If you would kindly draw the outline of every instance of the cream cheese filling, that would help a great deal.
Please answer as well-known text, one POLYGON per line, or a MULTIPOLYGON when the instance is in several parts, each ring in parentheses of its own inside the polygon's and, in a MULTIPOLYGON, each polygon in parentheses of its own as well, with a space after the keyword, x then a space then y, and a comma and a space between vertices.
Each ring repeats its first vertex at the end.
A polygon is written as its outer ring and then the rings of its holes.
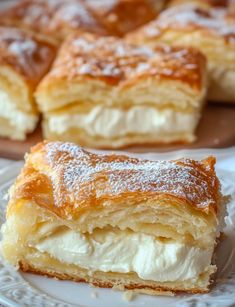
POLYGON ((50 131, 61 135, 71 128, 81 128, 88 134, 92 136, 98 136, 106 138, 111 137, 120 137, 129 134, 169 134, 186 133, 193 134, 199 119, 199 114, 178 112, 170 109, 159 110, 153 107, 141 106, 135 106, 126 111, 119 108, 109 108, 102 106, 97 106, 87 113, 83 113, 56 115, 50 115, 48 118, 48 125, 50 131))
POLYGON ((141 279, 164 282, 169 281, 186 280, 196 278, 210 266, 213 249, 208 249, 204 250, 196 247, 188 246, 184 244, 173 241, 166 241, 158 239, 154 236, 130 231, 112 230, 97 230, 92 234, 84 234, 68 229, 52 234, 34 245, 38 251, 47 253, 64 263, 70 264, 74 264, 92 271, 114 272, 123 273, 135 272, 141 279))
POLYGON ((33 131, 36 125, 38 118, 38 116, 20 111, 16 106, 11 100, 7 93, 1 90, 0 91, 0 117, 7 119, 10 123, 12 127, 14 127, 19 130, 19 132, 20 136, 23 132, 29 132, 33 131))

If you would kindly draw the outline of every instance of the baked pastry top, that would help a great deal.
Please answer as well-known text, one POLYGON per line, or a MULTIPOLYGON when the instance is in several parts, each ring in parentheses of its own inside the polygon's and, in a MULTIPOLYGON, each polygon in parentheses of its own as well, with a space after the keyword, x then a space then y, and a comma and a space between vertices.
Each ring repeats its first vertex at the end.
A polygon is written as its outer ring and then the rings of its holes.
POLYGON ((142 30, 138 30, 129 36, 130 40, 138 42, 138 39, 146 42, 148 39, 161 38, 161 36, 165 34, 165 32, 170 30, 175 31, 180 30, 186 32, 198 30, 203 31, 207 35, 222 38, 226 42, 234 44, 235 32, 235 18, 230 14, 228 14, 227 10, 222 8, 220 9, 209 9, 200 8, 194 4, 188 4, 188 5, 172 7, 162 12, 157 19, 142 28, 142 30))
MULTIPOLYGON (((84 85, 89 84, 88 81, 101 81, 103 84, 100 90, 104 90, 104 86, 115 87, 121 92, 149 78, 154 78, 159 81, 169 80, 182 82, 194 89, 196 91, 200 91, 205 85, 204 72, 206 61, 203 55, 196 50, 189 48, 170 47, 165 45, 159 45, 152 49, 143 46, 139 47, 125 43, 123 40, 112 37, 98 37, 91 34, 85 34, 82 36, 76 33, 66 40, 62 46, 51 70, 45 77, 40 84, 37 90, 36 96, 47 95, 38 99, 39 107, 43 110, 51 110, 75 101, 75 96, 69 97, 70 93, 68 90, 66 99, 57 102, 50 103, 49 99, 51 98, 53 88, 59 85, 64 87, 66 83, 74 84, 76 82, 84 85)), ((108 97, 103 97, 101 100, 106 101, 108 97)), ((90 99, 92 100, 91 94, 90 99)))
POLYGON ((121 36, 150 21, 155 18, 160 11, 163 7, 165 1, 161 0, 156 1, 148 0, 111 0, 105 1, 89 0, 85 0, 85 2, 88 7, 97 18, 101 20, 108 32, 113 35, 121 36))
POLYGON ((144 76, 152 75, 156 75, 160 78, 178 80, 188 83, 193 87, 197 88, 201 88, 201 74, 202 66, 205 61, 202 55, 194 49, 180 48, 174 48, 164 45, 157 46, 152 50, 147 47, 136 47, 133 45, 129 45, 122 41, 111 37, 107 38, 98 38, 92 35, 87 34, 82 37, 78 35, 73 36, 65 42, 61 49, 51 72, 49 73, 48 78, 52 76, 56 78, 64 78, 73 79, 82 76, 92 78, 100 78, 107 83, 114 84, 126 83, 133 77, 139 78, 144 76))
POLYGON ((170 8, 162 12, 157 19, 140 29, 128 34, 126 38, 129 43, 146 44, 154 47, 158 42, 166 43, 172 46, 188 46, 198 48, 207 57, 209 72, 209 79, 208 99, 213 101, 234 103, 235 99, 234 81, 235 79, 235 17, 231 9, 223 8, 210 8, 200 7, 196 4, 186 4, 170 8))
POLYGON ((163 4, 162 0, 155 4, 149 0, 139 0, 135 1, 131 0, 109 0, 102 4, 101 1, 87 0, 59 0, 55 1, 51 0, 23 0, 16 4, 11 8, 5 11, 0 14, 0 24, 19 26, 21 27, 48 35, 52 39, 62 40, 70 33, 76 30, 92 32, 102 34, 122 35, 131 30, 132 30, 156 17, 156 16, 163 4))
MULTIPOLYGON (((149 198, 159 199, 164 198, 175 199, 206 215, 211 214, 216 218, 220 193, 218 194, 220 184, 214 170, 215 158, 209 158, 200 162, 187 159, 172 161, 154 161, 142 160, 121 155, 98 155, 90 152, 72 143, 52 142, 45 141, 32 148, 31 153, 27 158, 25 167, 17 180, 11 200, 12 205, 19 199, 32 199, 40 206, 46 208, 62 218, 76 221, 77 217, 81 214, 102 209, 106 199, 112 200, 112 206, 121 201, 130 202, 134 200, 133 206, 149 198)), ((8 214, 14 209, 14 205, 8 209, 8 214)))
POLYGON ((5 11, 1 12, 1 24, 17 26, 29 30, 47 35, 52 39, 61 40, 72 31, 76 30, 78 27, 83 31, 85 30, 97 32, 101 34, 106 34, 104 27, 96 20, 83 4, 83 0, 59 0, 55 1, 51 0, 24 0, 17 3, 5 11))
POLYGON ((48 70, 56 54, 56 47, 52 44, 46 40, 34 34, 29 33, 16 28, 10 27, 0 27, 0 68, 6 67, 10 67, 12 69, 28 82, 31 86, 35 87, 48 70))

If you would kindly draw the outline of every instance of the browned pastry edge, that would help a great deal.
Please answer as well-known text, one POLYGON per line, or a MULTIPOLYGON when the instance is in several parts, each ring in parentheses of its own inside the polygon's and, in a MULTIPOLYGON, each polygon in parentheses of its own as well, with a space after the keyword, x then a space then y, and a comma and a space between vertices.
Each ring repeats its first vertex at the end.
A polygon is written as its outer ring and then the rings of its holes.
POLYGON ((222 8, 215 8, 201 7, 194 3, 190 3, 188 4, 170 7, 159 14, 158 18, 136 30, 126 36, 127 41, 140 43, 141 41, 145 41, 157 39, 161 40, 161 39, 166 33, 170 32, 179 31, 178 35, 181 35, 195 31, 201 31, 204 36, 210 36, 222 39, 224 43, 234 45, 235 39, 235 15, 232 11, 232 4, 230 9, 222 8))
POLYGON ((135 29, 139 26, 148 22, 157 16, 161 5, 156 5, 150 0, 114 0, 105 1, 106 5, 102 5, 101 1, 75 0, 59 0, 51 2, 44 0, 23 0, 4 11, 0 13, 0 24, 20 27, 42 33, 54 39, 61 41, 69 34, 77 30, 81 32, 91 32, 103 35, 117 35, 121 36, 130 31, 135 29), (133 11, 133 5, 136 5, 133 11))
POLYGON ((154 203, 167 200, 180 206, 188 206, 207 215, 211 214, 216 218, 221 200, 220 185, 214 169, 215 158, 211 157, 201 161, 196 161, 189 159, 185 159, 173 161, 152 161, 133 158, 123 155, 108 154, 104 155, 98 155, 88 151, 73 143, 51 142, 45 141, 34 146, 26 159, 25 165, 15 184, 8 208, 7 215, 13 212, 18 199, 29 200, 63 218, 75 219, 86 211, 103 212, 107 200, 114 208, 125 201, 130 201, 130 206, 135 206, 142 201, 147 202, 151 206, 150 201, 154 203))
POLYGON ((153 78, 158 81, 165 80, 176 80, 187 84, 195 90, 200 90, 204 87, 205 77, 206 58, 201 52, 194 48, 186 47, 171 47, 165 44, 158 44, 152 48, 148 46, 138 46, 129 43, 124 40, 113 37, 102 37, 88 33, 83 34, 75 33, 68 37, 62 45, 53 66, 51 70, 42 81, 38 89, 38 93, 59 80, 65 80, 83 83, 87 82, 91 79, 100 80, 109 85, 119 85, 121 89, 125 89, 141 82, 141 80, 146 80, 149 78, 153 78))
POLYGON ((47 73, 56 55, 57 46, 44 37, 18 28, 0 26, 0 64, 1 68, 7 66, 5 67, 10 67, 13 71, 17 72, 25 81, 31 85, 31 87, 35 87, 43 76, 47 73))
MULTIPOLYGON (((172 288, 157 286, 159 287, 144 286, 140 284, 129 284, 118 286, 111 282, 106 282, 100 279, 89 277, 90 280, 83 278, 77 277, 77 278, 69 276, 68 274, 64 274, 56 272, 53 273, 48 271, 44 271, 36 268, 24 261, 19 261, 19 265, 20 269, 24 272, 50 277, 61 280, 70 280, 76 282, 81 282, 88 283, 96 287, 103 288, 112 288, 122 290, 133 290, 140 293, 152 294, 155 295, 163 295, 167 293, 172 294, 181 294, 185 293, 192 294, 199 294, 208 293, 210 289, 205 290, 193 289, 188 290, 176 289, 170 289, 172 288)), ((211 281, 210 285, 212 283, 212 279, 211 281)))

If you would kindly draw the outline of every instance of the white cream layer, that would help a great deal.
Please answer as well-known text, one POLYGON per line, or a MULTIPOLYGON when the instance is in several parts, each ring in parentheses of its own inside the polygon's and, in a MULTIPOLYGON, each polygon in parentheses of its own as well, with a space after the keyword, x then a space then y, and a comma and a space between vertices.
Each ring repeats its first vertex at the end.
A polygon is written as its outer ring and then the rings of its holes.
POLYGON ((12 127, 15 127, 18 131, 19 129, 19 135, 26 132, 31 132, 35 128, 38 118, 36 115, 26 113, 19 110, 16 106, 11 100, 7 93, 1 90, 0 91, 0 117, 7 119, 10 123, 12 127))
POLYGON ((171 109, 159 110, 153 107, 136 106, 126 111, 119 108, 109 108, 102 106, 96 106, 88 114, 80 114, 50 115, 48 118, 48 122, 50 131, 58 134, 62 134, 71 128, 80 128, 86 131, 86 133, 92 136, 111 137, 119 137, 128 134, 152 134, 150 135, 158 134, 193 133, 199 120, 199 115, 180 112, 177 112, 171 109))
POLYGON ((213 249, 204 250, 194 247, 187 246, 183 244, 174 242, 163 242, 157 239, 153 236, 129 231, 99 230, 91 235, 87 234, 85 235, 68 229, 50 236, 43 240, 35 246, 41 252, 46 252, 55 258, 61 261, 70 264, 74 264, 92 271, 117 272, 121 273, 136 272, 140 278, 147 280, 159 281, 163 282, 168 281, 185 280, 195 278, 210 265, 213 249))

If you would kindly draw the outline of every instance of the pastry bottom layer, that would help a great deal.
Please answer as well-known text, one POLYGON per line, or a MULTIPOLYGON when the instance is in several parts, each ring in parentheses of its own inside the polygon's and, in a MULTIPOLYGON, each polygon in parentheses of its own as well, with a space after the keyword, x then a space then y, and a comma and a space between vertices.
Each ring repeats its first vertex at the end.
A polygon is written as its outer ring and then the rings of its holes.
POLYGON ((206 271, 201 274, 198 279, 194 279, 185 281, 169 282, 158 282, 143 280, 138 277, 135 273, 113 273, 109 272, 107 273, 99 271, 92 272, 74 265, 65 264, 45 254, 40 254, 33 254, 26 260, 19 261, 19 266, 22 271, 57 278, 63 280, 71 280, 77 282, 85 282, 98 287, 111 288, 122 290, 131 290, 140 293, 155 295, 170 295, 182 292, 189 293, 208 293, 211 280, 211 276, 215 271, 214 266, 209 267, 206 271))

